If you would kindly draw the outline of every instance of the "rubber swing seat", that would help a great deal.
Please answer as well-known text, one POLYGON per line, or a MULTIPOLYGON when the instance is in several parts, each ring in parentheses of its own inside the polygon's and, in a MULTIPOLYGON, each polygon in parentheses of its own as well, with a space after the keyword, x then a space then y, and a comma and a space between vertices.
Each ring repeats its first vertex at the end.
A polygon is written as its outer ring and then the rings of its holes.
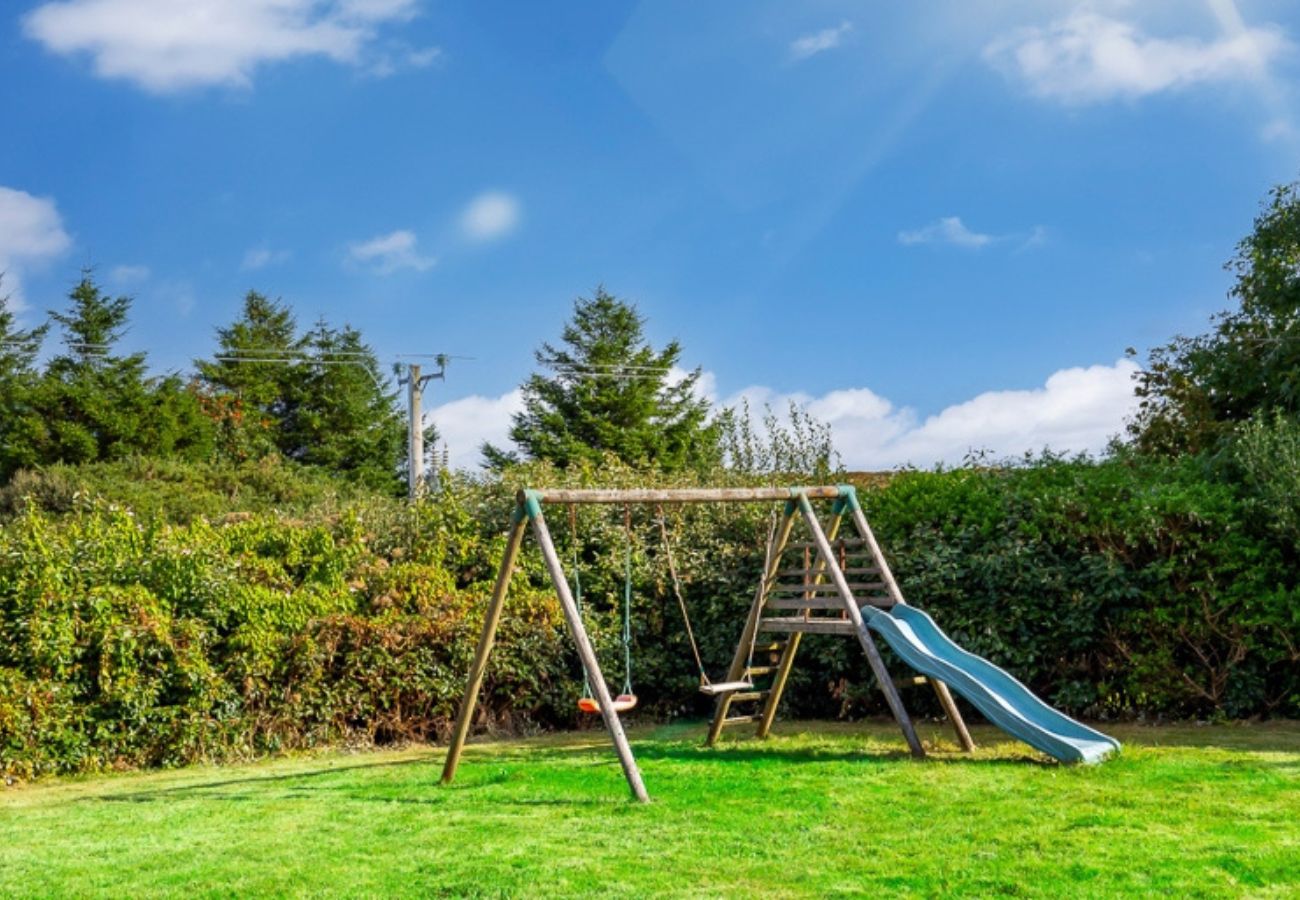
MULTIPOLYGON (((613 708, 615 712, 625 712, 636 707, 638 700, 635 694, 620 694, 613 699, 613 708)), ((600 708, 596 699, 591 697, 583 697, 578 700, 578 707, 581 712, 592 714, 600 714, 600 708)))

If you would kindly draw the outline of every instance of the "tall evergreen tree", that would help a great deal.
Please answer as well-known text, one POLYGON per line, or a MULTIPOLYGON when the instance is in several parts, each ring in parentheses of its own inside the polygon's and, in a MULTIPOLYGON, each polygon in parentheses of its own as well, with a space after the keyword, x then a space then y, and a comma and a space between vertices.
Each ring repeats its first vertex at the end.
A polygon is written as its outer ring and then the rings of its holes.
POLYGON ((395 487, 404 450, 405 428, 397 407, 395 394, 387 391, 376 356, 355 328, 345 325, 340 331, 322 320, 303 338, 303 347, 310 360, 295 369, 295 376, 279 438, 282 452, 288 457, 344 475, 360 483, 381 489, 395 487))
MULTIPOLYGON (((644 336, 645 320, 634 306, 598 288, 593 296, 576 300, 573 319, 564 327, 560 348, 545 342, 536 353, 536 361, 548 372, 534 374, 523 384, 524 410, 514 415, 510 437, 526 458, 548 460, 562 466, 584 461, 598 462, 603 453, 611 453, 626 462, 671 470, 717 462, 721 456, 719 423, 709 421, 710 405, 693 393, 701 373, 699 369, 674 382, 672 372, 682 353, 676 340, 655 351, 644 336)), ((518 459, 517 455, 486 444, 482 449, 489 466, 500 467, 518 459)))
POLYGON ((209 413, 220 427, 222 450, 237 458, 258 457, 280 449, 279 431, 290 412, 290 405, 300 374, 294 367, 304 348, 304 339, 298 337, 295 317, 287 305, 250 290, 245 297, 240 318, 227 327, 217 329, 218 351, 213 361, 197 360, 195 364, 205 389, 209 413))
POLYGON ((35 440, 43 431, 40 411, 32 404, 38 378, 36 358, 48 329, 48 324, 27 330, 20 329, 8 295, 3 292, 3 274, 0 272, 0 483, 4 482, 19 468, 36 464, 35 440))
POLYGON ((131 305, 130 298, 105 296, 87 272, 69 294, 70 306, 66 312, 50 311, 51 318, 62 327, 64 350, 49 361, 33 395, 33 405, 43 417, 41 433, 32 437, 33 462, 86 462, 135 455, 201 457, 211 452, 212 428, 200 411, 197 399, 178 376, 147 377, 145 353, 117 355, 114 350, 126 327, 131 305))

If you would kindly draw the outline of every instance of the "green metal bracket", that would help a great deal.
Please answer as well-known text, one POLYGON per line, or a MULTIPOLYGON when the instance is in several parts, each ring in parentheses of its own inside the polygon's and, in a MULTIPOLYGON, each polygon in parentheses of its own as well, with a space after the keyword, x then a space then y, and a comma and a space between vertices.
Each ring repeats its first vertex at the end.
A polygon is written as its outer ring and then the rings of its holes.
POLYGON ((843 484, 837 486, 839 491, 839 495, 834 502, 832 510, 833 514, 839 516, 848 511, 859 510, 860 506, 855 487, 851 485, 843 484))
POLYGON ((540 492, 530 489, 525 489, 519 493, 519 501, 514 514, 516 523, 519 517, 526 515, 531 520, 542 515, 540 496, 540 492))

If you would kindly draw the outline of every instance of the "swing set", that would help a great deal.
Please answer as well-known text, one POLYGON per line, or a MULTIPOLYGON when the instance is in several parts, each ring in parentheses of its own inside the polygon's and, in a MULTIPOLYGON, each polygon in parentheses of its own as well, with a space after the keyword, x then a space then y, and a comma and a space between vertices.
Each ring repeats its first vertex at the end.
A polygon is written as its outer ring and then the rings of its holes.
POLYGON ((644 802, 649 798, 618 713, 633 709, 638 702, 631 684, 631 581, 632 559, 631 504, 654 504, 673 593, 684 618, 687 636, 700 675, 700 691, 716 700, 707 743, 713 746, 724 727, 757 723, 756 736, 769 734, 803 633, 855 636, 914 757, 926 755, 899 694, 900 687, 931 683, 962 747, 969 752, 974 745, 945 682, 922 676, 894 682, 862 617, 864 604, 886 609, 905 604, 851 486, 652 490, 523 490, 518 493, 505 549, 460 707, 442 774, 443 784, 452 782, 466 743, 518 553, 530 525, 559 599, 584 671, 584 690, 578 709, 602 715, 633 797, 644 802), (664 505, 695 503, 783 503, 785 511, 770 522, 757 589, 727 674, 715 683, 708 677, 689 617, 667 529, 664 505), (591 644, 581 612, 582 592, 574 507, 585 503, 624 506, 624 578, 622 602, 623 685, 621 694, 612 695, 591 644), (569 505, 574 575, 572 590, 543 513, 543 504, 569 505), (813 502, 832 503, 824 524, 813 502), (841 538, 838 533, 847 519, 858 535, 841 538), (800 522, 805 540, 789 540, 800 522))

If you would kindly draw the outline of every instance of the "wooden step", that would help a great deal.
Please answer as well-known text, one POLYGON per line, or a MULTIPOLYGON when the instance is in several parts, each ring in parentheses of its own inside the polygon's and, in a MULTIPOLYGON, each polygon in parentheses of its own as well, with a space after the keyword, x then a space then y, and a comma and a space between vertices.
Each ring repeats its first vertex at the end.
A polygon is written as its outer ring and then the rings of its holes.
POLYGON ((750 666, 745 669, 745 675, 748 677, 759 675, 764 675, 773 673, 777 671, 778 667, 774 665, 768 666, 750 666))
MULTIPOLYGON (((861 538, 837 538, 828 540, 833 549, 838 549, 842 547, 850 547, 863 546, 866 542, 861 538)), ((785 546, 785 550, 796 549, 794 550, 807 549, 818 550, 818 545, 814 542, 788 542, 785 546)))
MULTIPOLYGON (((773 586, 771 594, 834 593, 838 593, 838 588, 835 584, 827 582, 819 583, 787 584, 778 584, 773 586)), ((850 582, 846 585, 852 593, 864 593, 872 591, 882 591, 887 587, 883 581, 874 582, 850 582)))
MULTIPOLYGON (((844 610, 843 598, 836 597, 790 598, 776 598, 768 600, 765 605, 767 609, 782 610, 844 610)), ((859 596, 854 598, 859 606, 869 605, 879 608, 889 608, 895 605, 893 599, 887 596, 859 596)))
POLYGON ((780 653, 784 651, 788 645, 788 641, 775 641, 765 644, 754 643, 753 654, 770 653, 780 653))
POLYGON ((735 703, 760 700, 765 698, 770 694, 770 690, 764 690, 760 691, 756 691, 742 692, 732 695, 732 702, 735 703))
POLYGON ((787 617, 775 617, 762 620, 760 630, 766 632, 856 635, 857 631, 852 622, 846 619, 787 617))
POLYGON ((756 714, 739 716, 735 716, 724 718, 721 723, 724 726, 730 726, 753 723, 761 720, 762 714, 758 713, 756 714))
MULTIPOLYGON (((776 574, 780 577, 799 577, 805 581, 819 576, 826 577, 829 570, 811 571, 805 568, 779 570, 776 574)), ((847 575, 854 574, 879 574, 880 570, 875 566, 869 567, 841 568, 842 573, 847 575)))

